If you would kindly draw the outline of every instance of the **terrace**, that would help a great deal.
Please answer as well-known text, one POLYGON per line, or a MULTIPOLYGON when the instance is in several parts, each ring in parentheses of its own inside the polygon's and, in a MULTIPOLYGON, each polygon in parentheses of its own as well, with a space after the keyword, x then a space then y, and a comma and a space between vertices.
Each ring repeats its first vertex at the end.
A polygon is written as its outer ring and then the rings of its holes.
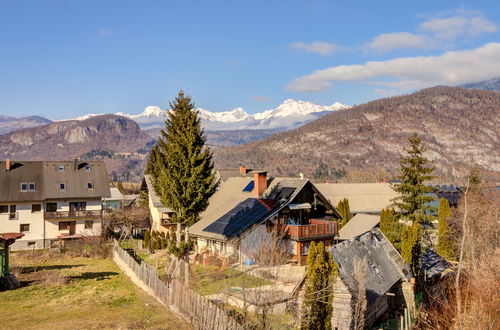
POLYGON ((102 210, 74 210, 70 211, 46 211, 44 214, 44 219, 49 220, 68 219, 87 218, 101 218, 102 216, 102 210))

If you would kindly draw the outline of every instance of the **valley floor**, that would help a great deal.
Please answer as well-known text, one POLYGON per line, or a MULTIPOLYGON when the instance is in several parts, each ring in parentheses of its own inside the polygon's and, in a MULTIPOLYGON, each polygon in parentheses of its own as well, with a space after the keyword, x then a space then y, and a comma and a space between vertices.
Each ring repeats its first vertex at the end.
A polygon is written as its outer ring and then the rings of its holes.
POLYGON ((138 328, 191 329, 190 325, 180 319, 134 285, 118 268, 111 259, 104 259, 61 256, 54 257, 45 252, 33 254, 24 252, 11 253, 11 272, 15 274, 22 285, 19 289, 0 292, 0 309, 2 317, 0 328, 47 329, 91 329, 138 328))

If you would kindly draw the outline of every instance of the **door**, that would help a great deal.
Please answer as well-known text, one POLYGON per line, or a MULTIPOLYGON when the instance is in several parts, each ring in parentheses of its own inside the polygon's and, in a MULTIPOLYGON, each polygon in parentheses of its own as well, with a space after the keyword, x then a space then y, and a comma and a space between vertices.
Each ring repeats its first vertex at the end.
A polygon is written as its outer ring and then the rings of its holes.
POLYGON ((78 216, 85 212, 80 212, 86 210, 86 202, 70 202, 69 204, 70 216, 78 216))
POLYGON ((69 224, 69 235, 75 235, 76 231, 76 221, 70 221, 69 224))

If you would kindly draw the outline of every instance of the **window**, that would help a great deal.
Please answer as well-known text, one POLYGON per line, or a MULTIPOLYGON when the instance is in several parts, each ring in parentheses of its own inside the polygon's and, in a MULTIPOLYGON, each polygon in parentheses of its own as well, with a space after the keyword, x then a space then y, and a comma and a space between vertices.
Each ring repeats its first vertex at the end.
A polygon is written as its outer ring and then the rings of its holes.
POLYGON ((65 231, 69 229, 69 222, 59 222, 59 231, 65 231))
POLYGON ((87 185, 87 189, 91 190, 94 189, 93 183, 92 182, 88 182, 87 185))
POLYGON ((21 192, 25 192, 34 191, 36 190, 36 186, 35 182, 22 182, 21 185, 21 192))
POLYGON ((88 220, 86 221, 85 222, 85 229, 92 229, 93 227, 93 222, 92 220, 88 220))
POLYGON ((53 202, 49 203, 46 203, 46 212, 56 212, 57 210, 57 203, 53 202))
POLYGON ((27 241, 27 246, 30 248, 34 248, 36 246, 36 242, 32 241, 28 242, 27 241))
POLYGON ((65 189, 66 191, 66 186, 64 182, 60 182, 59 185, 59 189, 64 191, 65 189))
POLYGON ((91 171, 91 165, 90 164, 86 164, 85 166, 85 170, 87 171, 91 171))
POLYGON ((58 171, 64 171, 65 170, 65 166, 63 165, 59 165, 58 167, 58 171))
POLYGON ((86 202, 71 202, 70 201, 69 206, 70 211, 85 211, 86 209, 86 202))
POLYGON ((16 211, 16 205, 9 205, 9 219, 12 220, 16 220, 18 219, 18 215, 16 211))
POLYGON ((9 213, 9 206, 7 205, 0 205, 0 214, 5 213, 9 213))
POLYGON ((40 212, 41 210, 41 204, 32 204, 31 212, 33 213, 36 212, 40 212))
POLYGON ((30 224, 20 224, 20 232, 29 232, 30 230, 30 224))

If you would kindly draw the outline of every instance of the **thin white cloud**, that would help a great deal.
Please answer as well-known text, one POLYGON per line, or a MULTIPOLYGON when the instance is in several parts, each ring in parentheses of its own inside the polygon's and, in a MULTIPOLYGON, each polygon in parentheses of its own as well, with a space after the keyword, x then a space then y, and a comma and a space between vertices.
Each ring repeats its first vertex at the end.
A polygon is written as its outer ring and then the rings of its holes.
POLYGON ((428 17, 415 29, 419 32, 402 32, 386 33, 378 35, 369 42, 365 44, 364 49, 368 52, 382 53, 398 49, 448 49, 453 48, 456 41, 466 39, 476 38, 488 33, 496 32, 498 28, 494 23, 485 18, 481 12, 475 11, 458 10, 453 13, 447 12, 446 16, 436 17, 428 17))
POLYGON ((343 49, 343 47, 335 44, 321 41, 315 41, 310 43, 296 42, 291 44, 290 47, 298 51, 314 53, 325 56, 326 55, 330 55, 343 49))
POLYGON ((427 37, 423 35, 419 35, 407 32, 397 32, 395 33, 389 33, 381 34, 374 38, 371 42, 366 45, 367 50, 372 50, 376 52, 385 52, 390 51, 396 49, 421 49, 429 47, 431 42, 427 37))
POLYGON ((420 24, 419 29, 425 32, 432 33, 436 38, 453 40, 461 36, 470 37, 477 37, 483 34, 488 33, 496 32, 498 29, 494 23, 481 16, 468 17, 464 16, 456 16, 452 17, 431 19, 420 24))
POLYGON ((476 49, 459 51, 450 51, 438 56, 403 57, 385 61, 372 61, 357 65, 343 65, 316 71, 310 74, 295 79, 286 86, 287 90, 298 92, 315 92, 327 90, 336 82, 345 82, 360 81, 380 86, 403 90, 428 87, 441 84, 453 85, 476 81, 485 80, 493 77, 500 76, 500 43, 488 43, 476 49))

